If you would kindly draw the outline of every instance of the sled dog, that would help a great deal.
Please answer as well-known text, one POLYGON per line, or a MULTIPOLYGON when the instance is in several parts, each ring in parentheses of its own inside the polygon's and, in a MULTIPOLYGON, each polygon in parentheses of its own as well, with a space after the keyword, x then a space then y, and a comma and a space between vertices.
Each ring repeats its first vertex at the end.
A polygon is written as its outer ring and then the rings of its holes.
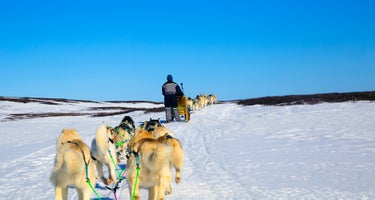
POLYGON ((77 191, 80 200, 89 200, 91 195, 92 191, 87 181, 89 180, 92 185, 95 185, 97 177, 95 167, 90 155, 90 149, 87 144, 85 144, 75 129, 63 129, 60 135, 57 140, 56 145, 56 149, 57 151, 55 159, 55 163, 50 176, 50 182, 54 185, 55 189, 55 200, 66 200, 68 195, 68 187, 75 187, 77 191), (86 169, 88 170, 86 174, 86 169))
POLYGON ((129 124, 129 126, 133 127, 135 130, 135 124, 133 119, 129 116, 124 116, 124 117, 121 121, 120 125, 123 124, 129 124))
POLYGON ((208 95, 207 99, 208 97, 208 105, 212 105, 217 103, 217 98, 215 94, 212 94, 208 95))
POLYGON ((135 199, 140 199, 140 188, 148 188, 148 199, 163 199, 166 192, 166 188, 170 185, 171 181, 170 158, 172 154, 172 148, 167 144, 163 143, 163 139, 158 140, 153 138, 151 133, 143 129, 139 129, 136 134, 131 140, 128 145, 130 150, 127 162, 127 173, 126 178, 128 183, 130 198, 134 195, 135 199))
POLYGON ((91 155, 95 162, 97 168, 98 174, 104 184, 108 185, 112 183, 112 182, 116 183, 117 182, 115 169, 116 167, 112 160, 116 154, 115 144, 113 142, 112 138, 114 137, 113 132, 112 132, 110 127, 108 127, 104 124, 101 124, 98 128, 96 132, 95 139, 92 140, 91 149, 91 155), (108 178, 105 178, 104 175, 103 168, 103 164, 107 165, 109 176, 108 174, 108 178))
MULTIPOLYGON (((170 158, 170 162, 172 168, 172 166, 175 168, 176 172, 175 182, 178 184, 181 180, 181 171, 183 167, 184 161, 184 154, 181 143, 177 138, 175 138, 171 131, 164 125, 160 125, 162 126, 156 126, 154 130, 152 133, 154 138, 158 138, 162 143, 167 144, 172 147, 172 155, 170 158)), ((170 185, 167 192, 172 193, 172 189, 170 185)))
POLYGON ((193 99, 190 97, 188 97, 187 102, 187 106, 189 110, 189 111, 193 111, 194 110, 193 105, 193 99))
POLYGON ((151 117, 149 121, 145 121, 141 126, 144 130, 151 131, 153 131, 156 126, 160 126, 162 125, 160 121, 160 117, 159 119, 153 119, 151 117))
POLYGON ((115 143, 117 154, 116 153, 117 162, 120 163, 120 157, 121 153, 125 158, 126 153, 127 145, 131 138, 132 137, 134 136, 135 132, 135 127, 133 119, 129 116, 125 116, 122 120, 120 124, 111 130, 112 131, 112 135, 114 135, 113 142, 115 143))

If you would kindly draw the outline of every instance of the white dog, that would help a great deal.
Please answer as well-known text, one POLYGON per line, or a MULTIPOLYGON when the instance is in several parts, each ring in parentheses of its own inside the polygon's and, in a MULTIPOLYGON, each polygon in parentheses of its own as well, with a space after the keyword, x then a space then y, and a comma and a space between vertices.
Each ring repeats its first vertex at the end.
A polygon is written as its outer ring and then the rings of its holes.
POLYGON ((97 168, 99 176, 104 184, 108 185, 112 183, 112 182, 116 183, 117 182, 116 175, 116 166, 113 161, 116 157, 116 149, 112 139, 115 136, 111 135, 113 134, 109 126, 108 128, 105 124, 101 124, 97 130, 95 137, 92 142, 91 147, 91 155, 92 157, 95 161, 97 168), (104 176, 103 168, 103 164, 104 164, 108 167, 109 175, 107 179, 104 176))
POLYGON ((50 176, 50 181, 55 187, 55 200, 66 200, 68 193, 68 187, 72 186, 76 188, 80 200, 89 200, 92 191, 88 182, 88 179, 92 185, 95 185, 97 177, 96 175, 95 166, 90 156, 90 148, 83 142, 81 137, 78 134, 75 129, 63 129, 56 143, 56 149, 57 151, 55 159, 55 164, 50 176))

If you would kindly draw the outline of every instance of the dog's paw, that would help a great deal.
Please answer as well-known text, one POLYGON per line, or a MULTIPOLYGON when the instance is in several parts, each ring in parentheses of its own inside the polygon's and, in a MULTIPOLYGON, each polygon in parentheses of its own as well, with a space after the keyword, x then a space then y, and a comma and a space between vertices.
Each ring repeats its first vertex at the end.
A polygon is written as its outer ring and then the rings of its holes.
POLYGON ((181 181, 181 178, 180 177, 176 177, 175 180, 175 181, 178 185, 181 181))
POLYGON ((103 177, 101 177, 101 181, 106 185, 108 185, 107 181, 108 180, 103 177))
POLYGON ((168 186, 166 189, 165 194, 168 195, 172 194, 172 190, 171 186, 168 186))
POLYGON ((113 179, 111 178, 107 178, 109 179, 106 179, 107 184, 105 185, 108 185, 112 183, 113 181, 113 179))

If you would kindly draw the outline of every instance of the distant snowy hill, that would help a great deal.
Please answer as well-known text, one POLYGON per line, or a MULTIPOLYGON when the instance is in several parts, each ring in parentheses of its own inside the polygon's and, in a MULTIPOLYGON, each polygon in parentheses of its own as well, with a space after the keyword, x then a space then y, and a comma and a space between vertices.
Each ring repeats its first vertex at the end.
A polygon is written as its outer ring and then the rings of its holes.
POLYGON ((83 100, 56 99, 50 98, 22 98, 0 97, 0 102, 1 110, 0 121, 4 121, 35 118, 46 117, 71 116, 86 116, 97 117, 119 115, 137 111, 142 111, 146 113, 151 112, 159 112, 164 110, 162 103, 146 101, 133 101, 111 102, 85 101, 83 100))
MULTIPOLYGON (((249 106, 239 105, 234 102, 225 102, 202 109, 192 114, 190 123, 167 123, 168 128, 181 140, 185 153, 185 165, 182 171, 182 180, 179 185, 173 184, 173 193, 165 199, 375 199, 375 103, 371 101, 348 101, 350 102, 273 106, 253 105, 249 106)), ((153 102, 103 102, 29 98, 27 99, 3 97, 0 102, 0 199, 36 199, 49 200, 54 198, 54 189, 48 179, 54 160, 56 139, 63 128, 76 128, 87 144, 91 144, 96 129, 102 122, 114 126, 120 122, 124 115, 130 115, 137 123, 153 118, 164 119, 163 104, 153 102)), ((113 194, 99 182, 96 188, 102 199, 115 199, 113 194)), ((129 199, 127 184, 123 182, 117 194, 118 199, 129 199)), ((69 192, 69 199, 77 199, 77 193, 72 188, 69 192)), ((142 200, 147 198, 146 190, 142 190, 142 200)), ((92 194, 92 200, 97 198, 92 194)))

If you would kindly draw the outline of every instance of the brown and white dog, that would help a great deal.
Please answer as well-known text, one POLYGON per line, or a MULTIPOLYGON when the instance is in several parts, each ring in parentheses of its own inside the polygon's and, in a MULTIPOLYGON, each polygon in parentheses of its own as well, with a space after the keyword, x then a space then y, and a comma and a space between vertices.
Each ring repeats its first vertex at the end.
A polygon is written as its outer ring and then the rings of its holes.
POLYGON ((149 131, 142 129, 138 129, 136 134, 130 141, 128 145, 130 150, 127 162, 127 173, 126 178, 129 186, 130 200, 134 195, 134 199, 140 199, 140 188, 148 188, 148 199, 163 199, 167 188, 170 186, 171 180, 170 160, 172 155, 172 149, 170 145, 166 144, 162 140, 155 139, 149 131))
POLYGON ((55 163, 51 173, 50 178, 51 183, 55 186, 55 200, 66 200, 68 193, 68 187, 75 187, 77 191, 80 200, 89 200, 91 195, 92 191, 87 181, 89 180, 92 185, 95 185, 97 178, 95 166, 91 158, 90 153, 90 149, 87 144, 85 144, 75 129, 63 129, 60 135, 57 140, 56 145, 56 149, 57 151, 55 159, 55 163))
MULTIPOLYGON (((162 139, 160 141, 172 147, 172 156, 170 157, 170 161, 171 167, 175 167, 176 173, 175 181, 177 184, 180 183, 181 179, 181 171, 183 167, 184 163, 184 154, 181 143, 164 124, 159 126, 156 126, 152 132, 154 138, 162 139)), ((167 190, 170 194, 171 192, 171 187, 167 190)))

